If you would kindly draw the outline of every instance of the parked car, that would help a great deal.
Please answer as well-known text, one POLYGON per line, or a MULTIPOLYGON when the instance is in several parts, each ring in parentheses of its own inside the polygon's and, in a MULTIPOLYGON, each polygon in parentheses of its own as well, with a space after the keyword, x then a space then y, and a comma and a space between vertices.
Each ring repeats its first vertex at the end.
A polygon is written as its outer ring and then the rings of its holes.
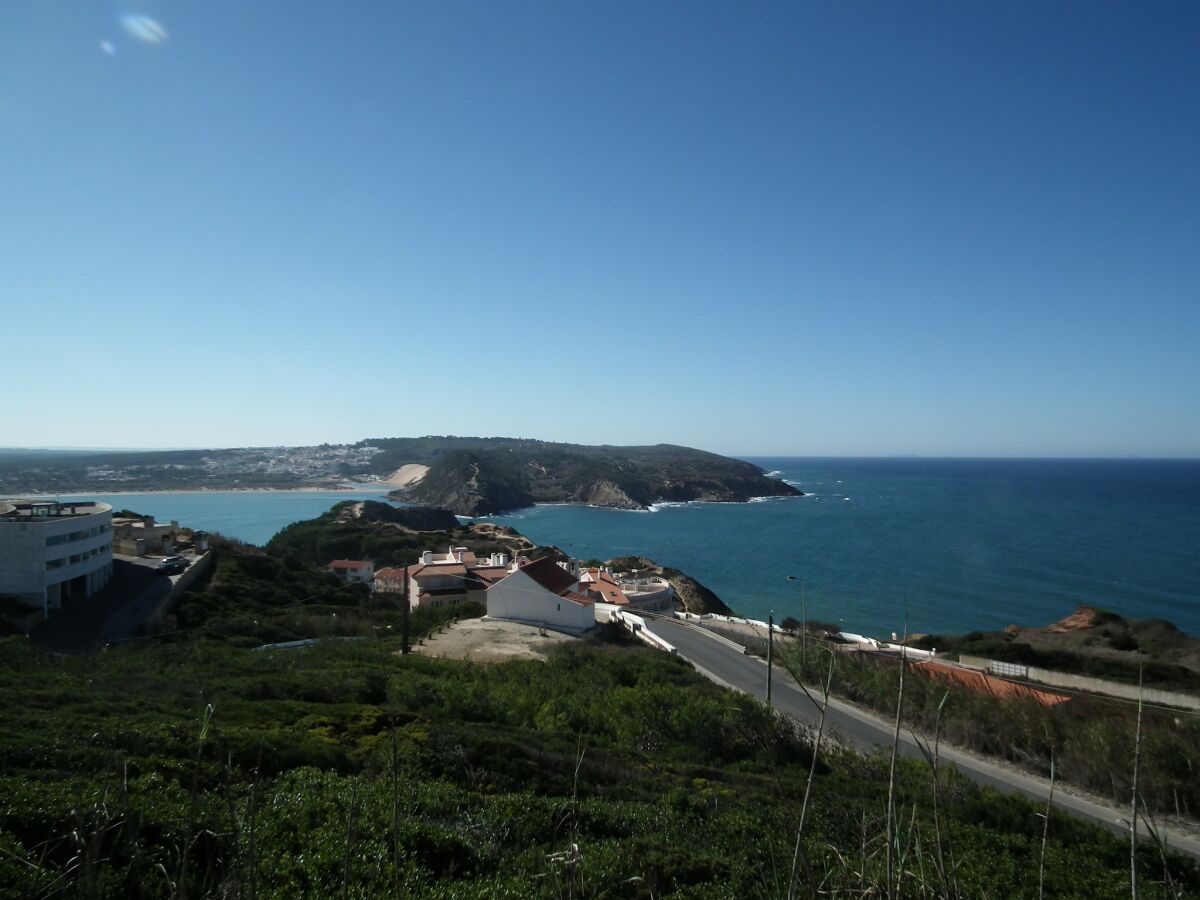
POLYGON ((188 564, 186 560, 178 556, 167 556, 154 569, 155 573, 170 575, 180 574, 186 569, 188 564))

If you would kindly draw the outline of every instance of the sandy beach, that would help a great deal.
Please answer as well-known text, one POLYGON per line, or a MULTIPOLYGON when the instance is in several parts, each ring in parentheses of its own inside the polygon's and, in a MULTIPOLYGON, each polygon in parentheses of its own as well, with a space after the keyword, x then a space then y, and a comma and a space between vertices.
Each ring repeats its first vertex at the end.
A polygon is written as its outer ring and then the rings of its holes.
POLYGON ((86 497, 96 494, 107 496, 124 496, 154 494, 246 494, 359 492, 374 491, 385 493, 394 487, 383 481, 325 487, 311 486, 292 488, 149 488, 113 490, 102 487, 89 491, 55 492, 25 492, 13 496, 21 498, 75 498, 86 497))

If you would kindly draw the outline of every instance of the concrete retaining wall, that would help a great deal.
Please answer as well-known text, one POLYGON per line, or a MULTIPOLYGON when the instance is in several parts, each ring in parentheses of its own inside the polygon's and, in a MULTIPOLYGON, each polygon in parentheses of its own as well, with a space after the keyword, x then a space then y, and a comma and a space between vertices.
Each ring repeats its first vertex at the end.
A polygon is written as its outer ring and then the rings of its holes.
MULTIPOLYGON (((1002 676, 1026 678, 1046 685, 1083 691, 1137 701, 1140 689, 1135 685, 1087 676, 1052 671, 1030 666, 1003 662, 972 656, 960 655, 960 665, 1002 676)), ((1144 702, 1178 707, 1186 709, 1200 710, 1200 697, 1192 695, 1152 688, 1142 688, 1141 695, 1144 702)))
POLYGON ((179 575, 172 585, 171 590, 150 616, 147 624, 156 623, 161 620, 173 610, 177 602, 192 585, 212 568, 215 557, 213 551, 208 551, 195 559, 184 572, 179 575))
POLYGON ((676 648, 671 644, 654 633, 648 628, 645 618, 621 610, 612 613, 610 620, 621 624, 634 635, 644 642, 655 648, 672 654, 676 653, 676 648))

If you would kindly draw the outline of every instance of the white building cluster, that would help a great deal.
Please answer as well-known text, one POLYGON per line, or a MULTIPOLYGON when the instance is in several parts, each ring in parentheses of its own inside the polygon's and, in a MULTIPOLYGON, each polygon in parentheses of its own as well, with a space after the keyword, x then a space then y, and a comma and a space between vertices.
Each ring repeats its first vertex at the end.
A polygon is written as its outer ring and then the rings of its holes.
POLYGON ((466 547, 451 547, 444 553, 425 550, 419 563, 411 566, 382 568, 375 574, 374 589, 398 594, 407 591, 410 607, 444 607, 468 600, 485 603, 488 617, 532 624, 574 634, 588 630, 596 623, 596 606, 648 611, 670 611, 674 605, 674 591, 666 579, 655 576, 641 576, 637 573, 615 573, 607 568, 581 568, 577 560, 555 561, 549 558, 511 560, 502 552, 479 558, 466 547))

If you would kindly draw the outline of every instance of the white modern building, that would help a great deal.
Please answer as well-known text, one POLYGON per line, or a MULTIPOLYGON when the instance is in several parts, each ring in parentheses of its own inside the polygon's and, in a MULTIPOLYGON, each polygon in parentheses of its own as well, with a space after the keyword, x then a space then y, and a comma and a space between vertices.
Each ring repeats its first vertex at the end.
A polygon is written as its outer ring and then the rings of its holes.
POLYGON ((112 573, 112 507, 104 503, 89 501, 68 502, 14 499, 0 501, 0 611, 18 627, 26 629, 60 609, 87 598, 106 585, 112 573))
POLYGON ((581 590, 578 565, 576 561, 561 565, 548 557, 531 562, 518 561, 508 575, 487 587, 487 618, 502 619, 540 626, 577 635, 595 626, 594 600, 581 590))

